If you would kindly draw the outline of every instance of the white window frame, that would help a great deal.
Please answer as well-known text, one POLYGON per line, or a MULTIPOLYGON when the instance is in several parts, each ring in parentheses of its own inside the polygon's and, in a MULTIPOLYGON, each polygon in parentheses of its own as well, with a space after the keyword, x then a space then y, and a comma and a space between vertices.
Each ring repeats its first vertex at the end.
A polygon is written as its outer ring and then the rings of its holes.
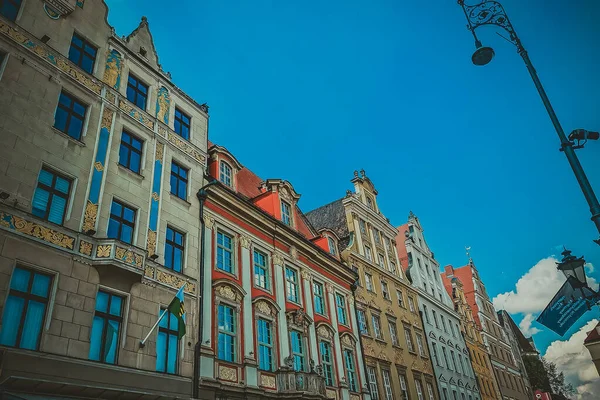
POLYGON ((415 334, 417 345, 419 351, 419 355, 422 357, 426 357, 423 340, 423 336, 420 333, 416 332, 415 333, 415 334))
POLYGON ((382 280, 381 282, 382 292, 383 298, 387 300, 391 300, 391 296, 390 296, 388 283, 382 280))
POLYGON ((219 178, 218 180, 226 186, 231 187, 229 188, 234 188, 234 177, 233 168, 227 161, 223 160, 219 160, 219 178), (224 169, 223 167, 228 168, 229 168, 229 178, 230 184, 226 183, 222 178, 224 175, 226 178, 226 174, 223 173, 224 169))
POLYGON ((383 340, 383 333, 381 330, 381 320, 379 315, 374 314, 371 316, 373 328, 374 333, 374 337, 377 339, 383 340))
POLYGON ((372 262, 373 260, 373 255, 371 247, 367 245, 364 245, 365 257, 368 261, 372 262))
POLYGON ((420 380, 415 378, 415 384, 417 395, 419 400, 424 400, 423 393, 423 389, 422 384, 420 380))
POLYGON ((265 291, 270 292, 272 291, 271 282, 270 259, 268 253, 262 250, 255 247, 252 252, 252 273, 254 278, 253 281, 254 287, 258 288, 265 291), (260 276, 256 274, 255 252, 260 254, 260 255, 264 256, 265 262, 265 266, 259 266, 260 269, 264 269, 265 273, 265 286, 261 286, 257 280, 260 276))
POLYGON ((401 372, 399 375, 400 385, 403 398, 403 400, 408 400, 410 395, 407 387, 406 377, 404 372, 401 372))
POLYGON ((292 303, 297 304, 301 304, 302 300, 300 280, 300 275, 298 269, 294 268, 289 265, 285 265, 284 272, 285 278, 286 300, 292 303), (295 286, 296 300, 290 299, 290 290, 292 286, 295 286), (295 282, 292 282, 288 277, 287 271, 288 269, 294 272, 295 282))
POLYGON ((409 352, 415 353, 414 342, 413 344, 412 338, 412 334, 410 328, 407 328, 405 325, 404 327, 405 339, 407 344, 407 348, 409 352))
POLYGON ((433 391, 433 387, 431 383, 430 382, 426 382, 426 386, 428 391, 429 399, 430 400, 435 400, 435 396, 433 391))
MULTIPOLYGON (((236 235, 231 231, 222 227, 224 226, 218 226, 215 231, 214 238, 216 244, 214 258, 215 256, 215 270, 219 271, 226 274, 237 276, 237 260, 235 248, 236 246, 236 235), (232 245, 231 246, 232 270, 230 273, 222 269, 218 268, 218 248, 223 246, 218 244, 218 236, 219 232, 226 235, 230 237, 232 245)), ((223 247, 224 250, 228 250, 226 249, 223 247)))
POLYGON ((379 396, 376 371, 375 367, 367 365, 367 372, 371 397, 372 400, 379 400, 379 396))
POLYGON ((382 369, 382 376, 384 385, 384 389, 386 400, 394 400, 394 398, 391 384, 391 380, 390 371, 386 369, 382 369))
POLYGON ((393 346, 398 346, 399 344, 398 338, 397 335, 397 326, 395 321, 388 320, 388 325, 390 333, 391 342, 393 346))
POLYGON ((373 292, 375 292, 373 282, 373 276, 369 273, 365 273, 365 287, 368 291, 373 292))
POLYGON ((369 329, 366 316, 366 312, 365 311, 361 309, 357 309, 357 317, 358 321, 359 333, 363 335, 369 335, 369 329), (364 330, 362 329, 363 327, 364 325, 364 330))
POLYGON ((281 221, 286 225, 292 227, 294 226, 293 221, 293 217, 292 204, 284 200, 280 200, 281 205, 280 203, 281 221), (287 208, 288 214, 284 213, 284 212, 287 208), (287 221, 286 223, 286 218, 284 217, 287 217, 287 221))

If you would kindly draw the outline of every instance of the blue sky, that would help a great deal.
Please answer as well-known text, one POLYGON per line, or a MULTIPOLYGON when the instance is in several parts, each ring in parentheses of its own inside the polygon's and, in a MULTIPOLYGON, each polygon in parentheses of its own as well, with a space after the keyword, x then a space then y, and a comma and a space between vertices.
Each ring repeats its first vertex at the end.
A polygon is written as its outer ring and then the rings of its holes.
MULTIPOLYGON (((441 265, 466 263, 464 245, 472 246, 472 255, 492 296, 513 289, 517 280, 541 259, 553 254, 562 243, 600 268, 600 248, 591 241, 598 236, 590 219, 589 210, 563 154, 558 151, 559 141, 520 57, 512 46, 488 28, 480 28, 480 39, 496 49, 496 58, 487 67, 474 67, 470 60, 474 45, 461 9, 454 0, 419 2, 381 0, 275 1, 181 1, 169 4, 153 0, 109 0, 109 21, 122 36, 136 28, 142 15, 147 16, 163 68, 172 73, 174 82, 198 101, 210 104, 210 139, 229 148, 242 163, 264 178, 287 178, 301 195, 300 208, 307 211, 343 196, 355 169, 364 169, 378 188, 380 209, 396 226, 405 222, 410 209, 418 215, 426 230, 425 234, 441 265)), ((530 1, 504 0, 504 6, 531 57, 566 132, 579 128, 600 130, 600 25, 600 1, 534 0, 530 1)), ((600 195, 600 142, 591 143, 577 154, 600 195)), ((558 335, 543 330, 534 337, 542 352, 558 335)), ((600 313, 589 312, 567 335, 600 313)))

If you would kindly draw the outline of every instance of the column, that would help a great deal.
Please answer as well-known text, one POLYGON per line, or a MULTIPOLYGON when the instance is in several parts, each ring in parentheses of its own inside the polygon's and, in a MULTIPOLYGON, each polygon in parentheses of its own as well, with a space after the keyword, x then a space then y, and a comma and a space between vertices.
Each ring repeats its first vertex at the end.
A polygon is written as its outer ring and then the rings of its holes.
POLYGON ((355 237, 356 242, 357 240, 357 245, 359 249, 359 253, 364 255, 362 234, 360 230, 359 219, 358 215, 354 213, 352 213, 353 222, 355 237))
POLYGON ((326 287, 329 304, 331 323, 335 332, 333 337, 334 341, 335 354, 336 358, 336 367, 339 372, 339 375, 344 378, 344 382, 341 386, 342 400, 349 400, 349 392, 346 379, 342 351, 338 329, 337 312, 336 304, 335 303, 334 288, 332 284, 328 283, 326 287))
POLYGON ((289 339, 287 325, 287 321, 285 313, 286 308, 285 303, 286 296, 285 293, 284 278, 283 267, 284 261, 282 256, 278 254, 274 254, 273 256, 275 288, 276 302, 279 307, 278 322, 277 324, 278 328, 279 350, 279 364, 284 366, 284 359, 290 355, 289 339))
MULTIPOLYGON (((359 370, 360 381, 363 386, 359 389, 365 389, 366 391, 364 395, 365 400, 369 400, 370 396, 368 390, 366 375, 365 370, 364 371, 362 348, 360 343, 356 343, 356 353, 358 372, 359 370)), ((361 337, 356 318, 356 312, 354 302, 354 298, 349 296, 348 299, 350 318, 352 331, 357 337, 360 342, 361 337)))
MULTIPOLYGON (((308 316, 314 321, 314 313, 312 297, 311 285, 312 281, 312 277, 308 271, 304 269, 302 269, 301 273, 305 298, 305 309, 308 316)), ((314 323, 309 326, 309 342, 312 360, 314 361, 315 365, 319 364, 318 350, 318 346, 316 334, 315 324, 314 323)))
POLYGON ((213 229, 215 222, 213 217, 205 213, 204 216, 205 244, 202 250, 204 259, 204 281, 199 283, 203 289, 203 298, 200 298, 203 316, 203 322, 201 342, 201 363, 200 376, 206 378, 214 379, 214 355, 211 332, 214 304, 212 288, 212 268, 213 254, 212 256, 213 229))
POLYGON ((252 260, 250 251, 251 243, 249 236, 240 235, 241 253, 241 263, 240 263, 242 282, 242 286, 246 294, 243 300, 243 327, 244 349, 243 359, 244 363, 246 382, 248 386, 257 386, 257 375, 256 356, 254 353, 254 338, 253 321, 252 298, 252 260))

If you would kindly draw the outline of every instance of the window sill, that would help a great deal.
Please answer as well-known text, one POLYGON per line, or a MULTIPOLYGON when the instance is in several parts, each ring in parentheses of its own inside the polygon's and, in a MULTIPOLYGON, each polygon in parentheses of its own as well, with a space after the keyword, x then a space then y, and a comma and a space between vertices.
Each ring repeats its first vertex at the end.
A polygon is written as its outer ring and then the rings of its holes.
POLYGON ((264 288, 260 286, 254 285, 253 287, 256 289, 269 294, 272 295, 274 295, 273 294, 272 290, 268 289, 269 288, 264 288))
POLYGON ((81 147, 86 147, 85 143, 80 140, 74 138, 60 130, 52 126, 51 129, 56 133, 64 138, 68 139, 68 140, 77 145, 81 147))
POLYGON ((184 199, 183 199, 176 195, 170 192, 169 191, 170 198, 176 200, 174 201, 180 202, 180 203, 188 208, 192 207, 191 206, 191 203, 184 199))
POLYGON ((381 338, 375 338, 375 342, 376 341, 383 344, 387 344, 387 342, 381 338))
POLYGON ((399 350, 403 350, 403 348, 398 344, 392 344, 392 347, 399 350))
POLYGON ((219 268, 218 267, 215 262, 215 265, 214 270, 227 275, 231 276, 232 278, 236 279, 238 278, 236 274, 232 272, 229 272, 219 268))
POLYGON ((409 353, 415 356, 419 356, 418 355, 415 351, 408 350, 409 353))
POLYGON ((141 181, 142 180, 146 178, 142 175, 117 162, 118 167, 120 171, 129 175, 136 179, 137 179, 141 181))

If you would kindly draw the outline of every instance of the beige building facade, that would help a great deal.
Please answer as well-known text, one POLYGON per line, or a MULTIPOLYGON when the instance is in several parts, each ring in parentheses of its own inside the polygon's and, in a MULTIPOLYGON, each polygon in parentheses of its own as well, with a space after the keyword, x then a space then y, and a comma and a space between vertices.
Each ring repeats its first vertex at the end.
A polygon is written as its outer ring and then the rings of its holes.
POLYGON ((199 206, 195 194, 205 182, 208 107, 195 102, 172 82, 170 74, 162 70, 145 17, 130 35, 119 38, 107 21, 108 9, 104 1, 60 0, 53 1, 19 0, 4 2, 0 14, 0 178, 0 346, 1 359, 0 388, 22 398, 35 394, 46 396, 169 398, 191 396, 198 314, 199 206), (177 316, 166 310, 179 288, 184 287, 185 335, 178 341, 177 316), (156 330, 150 330, 164 311, 166 316, 156 330), (139 343, 150 333, 143 347, 139 343))
POLYGON ((355 171, 353 180, 354 191, 348 191, 345 197, 307 213, 308 219, 316 229, 332 236, 339 244, 341 257, 359 276, 355 293, 356 313, 363 351, 369 393, 372 399, 394 400, 399 399, 439 399, 423 326, 420 316, 417 293, 410 285, 400 265, 394 241, 398 231, 383 215, 377 203, 378 192, 364 171, 355 171))

